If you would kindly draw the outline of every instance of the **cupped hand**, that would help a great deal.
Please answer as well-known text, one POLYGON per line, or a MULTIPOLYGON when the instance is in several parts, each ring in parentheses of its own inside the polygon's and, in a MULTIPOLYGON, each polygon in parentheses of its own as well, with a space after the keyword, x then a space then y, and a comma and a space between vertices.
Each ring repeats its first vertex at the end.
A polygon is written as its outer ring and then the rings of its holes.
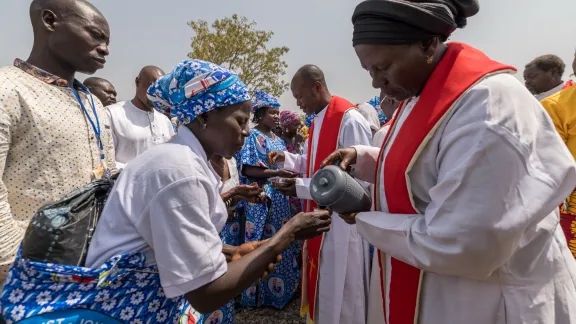
POLYGON ((256 184, 258 183, 253 183, 249 185, 239 185, 234 188, 234 194, 243 198, 248 198, 255 197, 259 196, 262 192, 262 189, 256 184))
POLYGON ((357 211, 356 213, 352 213, 340 214, 339 215, 346 223, 351 225, 356 224, 356 217, 359 213, 357 211))
POLYGON ((273 151, 267 154, 267 161, 269 165, 274 165, 277 163, 281 163, 285 162, 285 155, 283 151, 273 151))
POLYGON ((357 151, 353 148, 346 148, 342 149, 339 149, 330 154, 328 157, 323 160, 320 166, 322 168, 326 166, 331 165, 339 161, 339 167, 345 171, 349 170, 350 166, 356 163, 357 155, 357 151))
POLYGON ((287 178, 293 178, 298 176, 299 174, 296 172, 288 170, 282 169, 277 171, 278 175, 277 175, 278 177, 287 178))
POLYGON ((331 218, 331 212, 327 210, 322 210, 306 213, 300 213, 291 218, 284 226, 288 226, 297 240, 303 240, 315 237, 330 230, 331 218))

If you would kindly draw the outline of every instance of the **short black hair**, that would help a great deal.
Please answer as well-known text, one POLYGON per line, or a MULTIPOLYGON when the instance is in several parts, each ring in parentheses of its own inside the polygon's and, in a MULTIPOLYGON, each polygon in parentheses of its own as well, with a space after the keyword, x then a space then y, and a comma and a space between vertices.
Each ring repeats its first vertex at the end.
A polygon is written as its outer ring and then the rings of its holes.
POLYGON ((102 78, 96 77, 88 77, 83 83, 88 89, 93 90, 94 88, 95 87, 101 84, 105 84, 106 83, 110 84, 112 83, 107 80, 102 78))
POLYGON ((535 67, 543 71, 547 72, 551 72, 555 75, 560 77, 564 74, 565 70, 565 64, 561 58, 557 56, 552 54, 543 55, 536 58, 526 65, 525 68, 535 67))
POLYGON ((293 79, 299 78, 305 82, 309 84, 314 84, 319 81, 324 87, 327 87, 324 74, 322 70, 317 66, 312 64, 308 64, 301 67, 295 74, 293 79))

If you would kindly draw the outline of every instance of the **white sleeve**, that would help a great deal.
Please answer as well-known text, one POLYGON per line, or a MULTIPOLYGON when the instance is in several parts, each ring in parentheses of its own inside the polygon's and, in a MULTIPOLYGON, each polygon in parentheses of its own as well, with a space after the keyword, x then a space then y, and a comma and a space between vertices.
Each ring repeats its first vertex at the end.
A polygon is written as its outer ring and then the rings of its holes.
POLYGON ((136 226, 145 240, 153 250, 160 276, 162 286, 168 298, 174 298, 195 290, 217 279, 227 271, 226 259, 222 253, 222 244, 215 226, 211 220, 220 197, 210 184, 206 175, 200 168, 196 175, 190 176, 172 183, 160 190, 148 204, 136 226))
MULTIPOLYGON (((355 108, 347 112, 344 116, 341 130, 341 134, 339 138, 339 148, 346 148, 360 145, 371 146, 372 140, 372 132, 368 122, 355 108)), ((370 183, 365 181, 361 181, 359 177, 358 181, 364 188, 369 189, 370 183)), ((358 177, 357 174, 352 173, 353 176, 358 177)))
POLYGON ((353 167, 352 173, 357 179, 372 183, 373 183, 375 178, 377 167, 377 162, 380 151, 380 148, 371 146, 357 145, 359 146, 353 146, 357 153, 356 163, 353 167))
MULTIPOLYGON (((512 108, 498 107, 487 108, 491 101, 495 104, 522 105, 522 101, 516 98, 505 101, 481 89, 472 91, 461 104, 466 108, 458 111, 460 117, 453 116, 448 125, 458 118, 458 127, 452 126, 450 131, 444 130, 436 161, 438 170, 437 183, 429 190, 430 202, 422 215, 403 215, 380 212, 368 212, 357 215, 357 229, 364 238, 389 255, 429 272, 440 274, 480 279, 486 278, 509 259, 519 246, 521 238, 529 226, 540 222, 554 211, 560 203, 573 189, 576 182, 576 174, 573 163, 553 136, 545 137, 540 134, 523 142, 506 127, 477 118, 469 117, 475 110, 501 113, 502 124, 518 117, 507 117, 504 111, 512 108), (541 164, 544 155, 552 155, 556 160, 546 160, 553 168, 541 164)), ((535 125, 516 125, 514 127, 541 128, 535 125)), ((556 226, 558 222, 551 217, 548 226, 556 226)), ((530 114, 529 105, 524 107, 530 114)))
POLYGON ((303 154, 294 154, 286 151, 284 152, 285 156, 285 163, 279 163, 279 167, 288 170, 300 173, 301 174, 305 174, 307 171, 307 161, 308 139, 306 139, 304 147, 303 154))

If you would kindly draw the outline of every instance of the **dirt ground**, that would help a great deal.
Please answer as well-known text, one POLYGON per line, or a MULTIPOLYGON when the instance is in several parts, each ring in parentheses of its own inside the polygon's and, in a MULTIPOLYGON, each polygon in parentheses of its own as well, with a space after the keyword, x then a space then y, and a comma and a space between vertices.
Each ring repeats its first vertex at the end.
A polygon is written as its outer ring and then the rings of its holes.
POLYGON ((271 308, 244 309, 236 312, 235 321, 236 324, 304 324, 306 323, 305 319, 299 316, 300 300, 295 298, 291 303, 286 306, 284 310, 278 310, 271 308))

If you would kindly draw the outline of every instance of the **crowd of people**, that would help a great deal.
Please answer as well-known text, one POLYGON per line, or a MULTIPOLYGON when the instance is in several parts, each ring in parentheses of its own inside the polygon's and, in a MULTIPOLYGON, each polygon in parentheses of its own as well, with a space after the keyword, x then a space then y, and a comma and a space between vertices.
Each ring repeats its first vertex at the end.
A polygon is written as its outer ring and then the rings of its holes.
MULTIPOLYGON (((28 60, 16 59, 13 66, 0 68, 0 262, 0 320, 9 323, 233 323, 237 307, 270 307, 282 309, 301 293, 301 313, 310 324, 576 323, 576 86, 562 79, 567 66, 555 54, 538 57, 524 67, 525 86, 512 76, 516 68, 493 60, 471 46, 446 40, 480 10, 477 0, 367 0, 358 4, 352 16, 354 51, 380 94, 358 105, 331 93, 322 69, 315 65, 303 65, 291 78, 290 91, 306 118, 281 106, 276 98, 258 89, 250 90, 233 70, 195 58, 182 61, 167 73, 157 66, 144 66, 135 80, 134 99, 118 103, 114 84, 97 76, 78 82, 76 73, 94 74, 105 66, 111 31, 104 15, 87 0, 33 0, 29 11, 35 40, 28 60), (102 179, 115 181, 98 220, 83 263, 72 265, 26 259, 19 249, 31 220, 43 205, 57 201, 77 189, 102 179), (372 198, 372 209, 340 214, 315 203, 311 195, 312 175, 332 163, 351 173, 372 198)), ((576 72, 576 53, 572 68, 576 72)))

